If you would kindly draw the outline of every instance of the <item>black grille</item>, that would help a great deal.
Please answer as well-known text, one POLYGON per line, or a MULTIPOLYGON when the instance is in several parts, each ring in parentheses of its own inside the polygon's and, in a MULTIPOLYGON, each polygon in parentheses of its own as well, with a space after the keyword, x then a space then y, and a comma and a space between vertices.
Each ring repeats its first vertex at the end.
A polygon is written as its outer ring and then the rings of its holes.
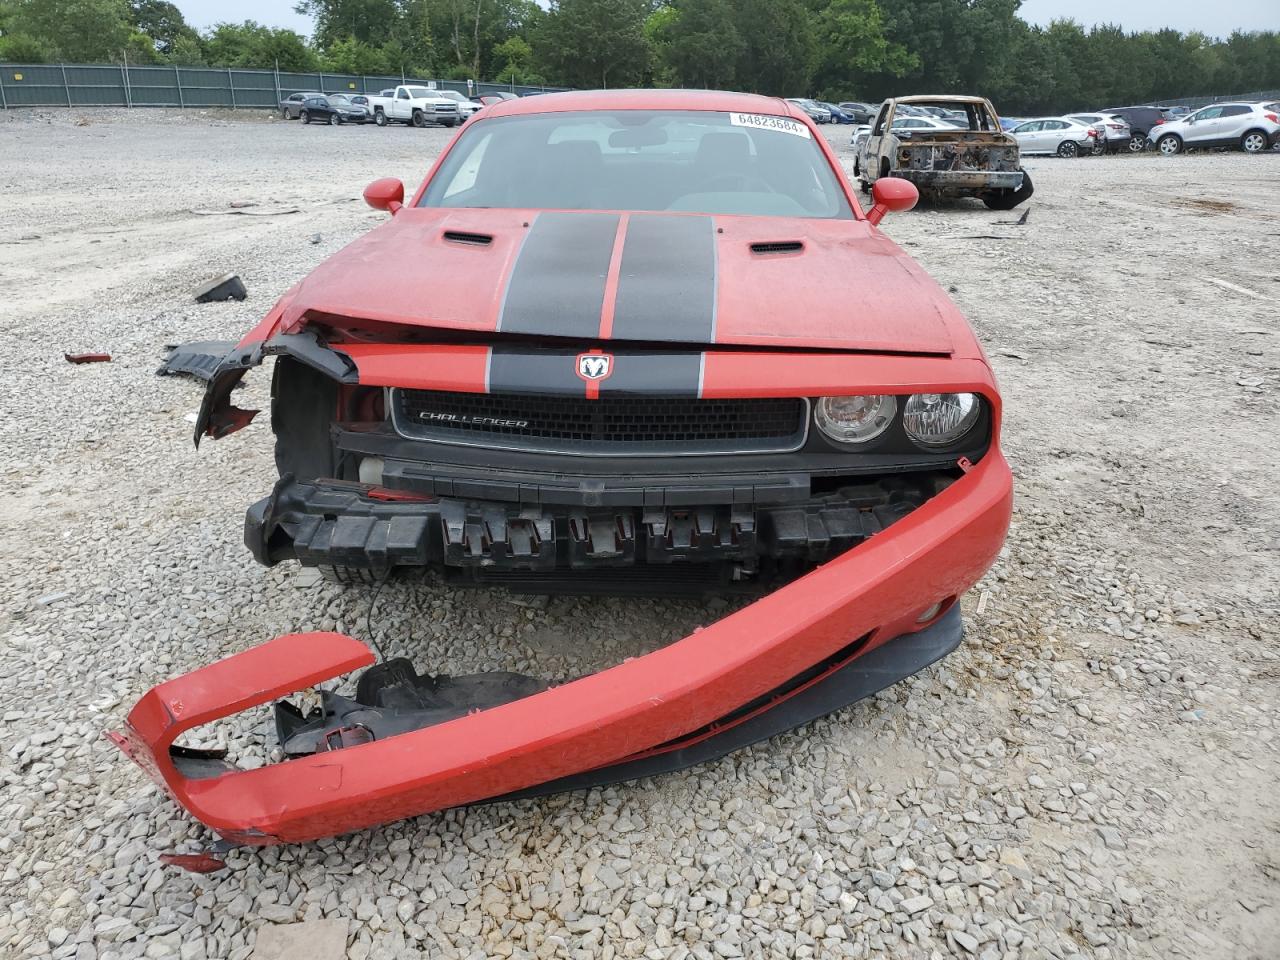
POLYGON ((808 402, 801 398, 757 399, 705 399, 662 397, 603 397, 593 400, 576 397, 507 394, 493 395, 396 389, 393 405, 396 428, 404 437, 539 451, 628 456, 771 452, 797 449, 805 439, 808 402))

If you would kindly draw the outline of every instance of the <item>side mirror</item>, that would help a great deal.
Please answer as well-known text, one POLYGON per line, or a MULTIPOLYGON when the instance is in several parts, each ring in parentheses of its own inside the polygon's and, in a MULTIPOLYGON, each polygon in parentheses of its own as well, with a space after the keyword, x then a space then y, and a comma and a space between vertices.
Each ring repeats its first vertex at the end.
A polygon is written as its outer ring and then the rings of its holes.
POLYGON ((878 225, 887 213, 911 210, 917 203, 919 198, 919 192, 914 184, 904 179, 895 177, 884 177, 875 181, 872 190, 873 206, 867 214, 868 221, 873 225, 878 225))
POLYGON ((397 178, 383 178, 370 183, 363 191, 364 200, 371 207, 378 210, 384 210, 394 215, 402 208, 404 199, 404 184, 397 178))

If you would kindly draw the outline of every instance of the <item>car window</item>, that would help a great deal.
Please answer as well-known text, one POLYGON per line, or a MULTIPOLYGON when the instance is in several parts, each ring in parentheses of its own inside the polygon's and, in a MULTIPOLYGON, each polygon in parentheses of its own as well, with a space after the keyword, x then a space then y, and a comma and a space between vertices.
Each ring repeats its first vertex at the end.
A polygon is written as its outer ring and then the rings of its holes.
POLYGON ((434 91, 424 87, 411 87, 406 90, 412 99, 421 99, 428 98, 439 95, 439 91, 434 91))
POLYGON ((1203 109, 1192 115, 1189 119, 1193 119, 1197 121, 1215 118, 1219 117, 1222 113, 1223 108, 1216 106, 1203 109))
POLYGON ((419 205, 531 209, 667 211, 712 214, 830 218, 849 218, 853 215, 833 168, 805 125, 781 116, 699 111, 619 111, 578 111, 490 119, 465 129, 426 188, 419 205))
POLYGON ((1037 132, 1041 130, 1043 125, 1043 121, 1032 121, 1021 124, 1013 129, 1014 134, 1022 134, 1026 133, 1037 132))
POLYGON ((1226 117, 1246 115, 1251 112, 1251 108, 1244 105, 1229 105, 1222 108, 1221 116, 1226 117))
POLYGON ((410 99, 409 93, 407 89, 399 89, 396 95, 398 99, 410 99))

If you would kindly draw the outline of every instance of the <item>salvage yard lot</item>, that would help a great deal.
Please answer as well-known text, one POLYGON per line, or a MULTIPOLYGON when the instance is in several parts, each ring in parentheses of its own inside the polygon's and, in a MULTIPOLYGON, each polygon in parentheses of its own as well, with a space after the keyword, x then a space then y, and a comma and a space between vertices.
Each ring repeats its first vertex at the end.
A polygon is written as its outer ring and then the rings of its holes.
MULTIPOLYGON (((890 216, 883 227, 949 290, 987 346, 1005 393, 1004 446, 1016 473, 1017 499, 1009 542, 993 571, 965 603, 967 643, 939 666, 841 714, 702 768, 605 790, 449 812, 309 846, 230 854, 230 871, 199 877, 160 866, 159 852, 199 850, 210 838, 99 736, 152 684, 291 630, 346 630, 435 673, 505 668, 564 678, 655 648, 723 615, 725 602, 553 599, 545 608, 429 582, 392 582, 378 596, 300 581, 296 565, 259 569, 241 544, 241 511, 275 480, 266 415, 233 441, 190 445, 198 385, 154 376, 164 343, 239 336, 316 263, 382 220, 356 198, 379 175, 417 183, 453 131, 320 127, 214 116, 108 112, 0 116, 0 344, 5 362, 0 568, 0 689, 6 738, 0 793, 0 956, 248 958, 263 925, 328 918, 347 922, 349 957, 690 956, 1274 957, 1280 921, 1280 743, 1280 519, 1277 391, 1280 387, 1280 154, 1029 160, 1036 196, 1011 216, 970 201, 890 216), (241 273, 251 294, 245 303, 193 305, 191 287, 226 270, 241 273), (72 367, 63 352, 108 351, 111 363, 72 367)), ((265 711, 215 732, 252 738, 248 763, 267 761, 265 711)), ((237 404, 267 408, 269 376, 259 371, 237 404)), ((827 130, 848 172, 847 132, 827 130)))

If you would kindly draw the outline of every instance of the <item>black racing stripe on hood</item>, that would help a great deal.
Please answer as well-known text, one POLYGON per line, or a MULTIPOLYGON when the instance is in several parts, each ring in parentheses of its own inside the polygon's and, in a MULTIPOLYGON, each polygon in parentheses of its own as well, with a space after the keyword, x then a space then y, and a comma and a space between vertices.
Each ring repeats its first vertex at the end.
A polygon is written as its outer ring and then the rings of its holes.
POLYGON ((524 240, 508 280, 497 327, 500 332, 547 336, 594 338, 598 335, 607 276, 619 220, 617 214, 544 212, 537 215, 524 240))
POLYGON ((692 343, 713 343, 715 335, 717 268, 714 222, 710 216, 632 214, 625 234, 611 336, 618 339, 672 341, 692 343))
MULTIPOLYGON (((578 356, 587 350, 538 349, 519 347, 495 346, 490 355, 488 387, 490 393, 543 394, 583 396, 588 385, 577 373, 578 356)), ((702 361, 702 353, 622 353, 611 353, 611 371, 608 377, 598 382, 601 395, 695 397, 699 395, 702 361)))
POLYGON ((702 353, 615 353, 611 375, 600 382, 601 395, 616 395, 620 394, 683 397, 697 397, 699 393, 702 358, 702 353))
POLYGON ((578 350, 541 350, 526 348, 495 346, 491 351, 488 381, 489 393, 546 394, 584 396, 587 383, 576 374, 578 350))

